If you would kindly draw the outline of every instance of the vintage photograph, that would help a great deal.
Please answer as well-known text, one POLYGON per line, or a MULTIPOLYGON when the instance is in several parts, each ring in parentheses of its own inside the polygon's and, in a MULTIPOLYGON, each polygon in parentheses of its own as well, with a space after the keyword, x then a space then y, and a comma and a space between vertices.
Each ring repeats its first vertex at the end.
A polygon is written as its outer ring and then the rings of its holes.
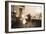
POLYGON ((45 10, 44 6, 45 7, 44 5, 46 4, 42 3, 30 2, 6 2, 6 7, 5 5, 6 9, 5 7, 6 12, 4 13, 7 15, 5 15, 7 23, 5 24, 7 24, 6 27, 6 31, 9 32, 16 32, 20 31, 18 32, 23 31, 42 31, 43 30, 44 32, 45 28, 44 29, 45 22, 44 24, 45 19, 44 21, 45 17, 44 18, 45 12, 44 14, 45 10))
POLYGON ((42 7, 41 6, 37 6, 25 5, 11 5, 11 25, 12 23, 11 28, 26 28, 37 27, 41 27, 41 22, 42 24, 41 20, 42 22, 42 7))

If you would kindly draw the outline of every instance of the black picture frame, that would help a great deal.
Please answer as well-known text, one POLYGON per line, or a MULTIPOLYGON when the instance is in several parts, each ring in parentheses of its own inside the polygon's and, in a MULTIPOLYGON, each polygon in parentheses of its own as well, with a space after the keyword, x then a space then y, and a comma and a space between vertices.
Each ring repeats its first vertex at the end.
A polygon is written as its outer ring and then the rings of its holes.
POLYGON ((5 32, 8 33, 15 33, 26 32, 34 32, 41 31, 45 31, 45 3, 37 2, 29 2, 17 1, 5 1, 5 32), (44 29, 42 30, 33 30, 31 31, 32 30, 26 31, 21 31, 9 32, 8 29, 9 31, 8 26, 9 25, 8 22, 9 13, 8 6, 9 8, 8 4, 11 3, 22 3, 33 4, 42 4, 44 7, 43 11, 44 9, 44 29))

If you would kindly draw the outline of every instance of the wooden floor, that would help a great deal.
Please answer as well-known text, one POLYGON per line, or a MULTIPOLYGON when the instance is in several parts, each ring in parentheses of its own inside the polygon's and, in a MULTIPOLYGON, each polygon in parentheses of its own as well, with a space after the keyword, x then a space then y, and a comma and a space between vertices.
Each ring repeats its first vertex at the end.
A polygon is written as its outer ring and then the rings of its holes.
POLYGON ((10 27, 15 28, 26 28, 37 27, 41 27, 41 20, 35 19, 31 19, 33 20, 29 22, 28 20, 26 24, 22 24, 22 23, 23 22, 18 19, 15 20, 12 20, 12 26, 10 27))

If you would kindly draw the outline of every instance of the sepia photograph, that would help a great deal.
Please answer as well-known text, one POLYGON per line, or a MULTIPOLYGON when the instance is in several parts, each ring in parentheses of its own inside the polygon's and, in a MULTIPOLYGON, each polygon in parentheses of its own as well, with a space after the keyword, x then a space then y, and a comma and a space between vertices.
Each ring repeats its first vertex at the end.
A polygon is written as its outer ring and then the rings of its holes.
POLYGON ((38 30, 40 31, 40 30, 42 31, 42 30, 44 30, 44 3, 35 3, 35 2, 31 2, 29 3, 29 2, 8 2, 8 4, 6 5, 6 11, 8 11, 7 15, 9 16, 7 18, 8 19, 8 23, 7 23, 8 25, 6 26, 8 30, 8 32, 18 32, 18 31, 37 31, 38 30), (7 9, 7 8, 9 8, 7 9), (8 5, 8 6, 7 6, 8 5), (8 26, 8 27, 7 26, 8 26))
POLYGON ((42 7, 40 6, 35 6, 23 5, 11 5, 11 28, 26 28, 37 27, 41 27, 42 15, 42 7))

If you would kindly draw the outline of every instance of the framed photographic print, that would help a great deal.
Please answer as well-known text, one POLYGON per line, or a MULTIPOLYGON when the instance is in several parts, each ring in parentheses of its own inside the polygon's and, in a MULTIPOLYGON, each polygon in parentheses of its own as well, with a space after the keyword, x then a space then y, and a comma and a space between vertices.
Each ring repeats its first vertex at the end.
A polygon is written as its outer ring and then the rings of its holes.
POLYGON ((13 32, 29 32, 40 31, 44 31, 45 29, 45 3, 35 2, 24 2, 20 1, 22 2, 18 1, 5 1, 5 31, 6 33, 10 32, 8 33, 13 32))

